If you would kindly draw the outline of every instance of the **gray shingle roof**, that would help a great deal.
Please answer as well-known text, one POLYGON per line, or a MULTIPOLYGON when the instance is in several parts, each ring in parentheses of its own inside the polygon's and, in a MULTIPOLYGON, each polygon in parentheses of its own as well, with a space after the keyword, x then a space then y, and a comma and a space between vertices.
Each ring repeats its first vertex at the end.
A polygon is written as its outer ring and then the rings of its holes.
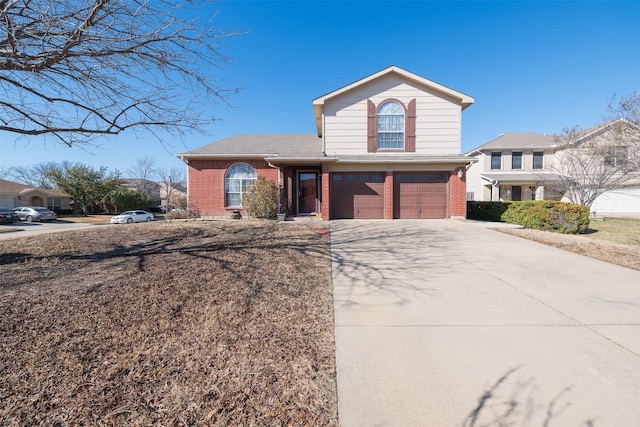
POLYGON ((469 154, 479 150, 510 149, 541 149, 554 147, 557 143, 554 135, 550 135, 537 133, 506 133, 500 135, 494 139, 470 151, 469 154))
POLYGON ((205 157, 209 155, 213 157, 233 157, 244 156, 269 157, 273 156, 284 157, 322 157, 322 139, 315 134, 237 134, 184 153, 177 155, 182 158, 197 157, 205 157))

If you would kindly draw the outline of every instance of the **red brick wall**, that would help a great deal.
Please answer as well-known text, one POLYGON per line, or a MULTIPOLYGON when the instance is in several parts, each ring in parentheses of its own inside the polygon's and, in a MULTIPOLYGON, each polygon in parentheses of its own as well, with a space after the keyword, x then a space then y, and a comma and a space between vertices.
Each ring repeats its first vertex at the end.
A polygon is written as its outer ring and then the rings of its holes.
POLYGON ((451 173, 450 182, 450 217, 466 217, 466 172, 464 167, 454 169, 451 173), (458 171, 461 170, 464 174, 462 178, 458 178, 458 171))
POLYGON ((322 191, 322 202, 321 209, 322 219, 326 221, 330 220, 330 185, 329 168, 327 163, 322 163, 322 176, 321 180, 322 186, 321 193, 322 191))
POLYGON ((389 220, 393 219, 394 211, 394 190, 393 171, 387 171, 385 179, 385 219, 389 219, 389 220))
POLYGON ((277 182, 278 176, 278 170, 268 166, 267 162, 263 160, 201 160, 189 159, 188 166, 188 182, 189 204, 190 208, 197 208, 202 216, 226 216, 234 209, 224 207, 224 179, 226 170, 235 163, 243 162, 248 164, 255 168, 257 174, 262 175, 277 182))

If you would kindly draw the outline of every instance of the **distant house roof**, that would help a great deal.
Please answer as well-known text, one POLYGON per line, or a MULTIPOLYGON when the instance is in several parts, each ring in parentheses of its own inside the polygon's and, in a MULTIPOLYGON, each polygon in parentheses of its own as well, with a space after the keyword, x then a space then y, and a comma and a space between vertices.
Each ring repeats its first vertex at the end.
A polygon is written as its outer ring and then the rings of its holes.
POLYGON ((317 158, 322 156, 322 139, 314 134, 238 134, 206 145, 185 153, 177 154, 181 159, 198 158, 302 158, 308 157, 317 158))
POLYGON ((508 133, 500 135, 494 139, 470 151, 467 155, 480 151, 485 150, 514 149, 538 149, 551 148, 557 145, 556 138, 554 135, 550 135, 537 133, 508 133))
POLYGON ((318 136, 322 136, 322 109, 325 101, 373 81, 384 76, 393 74, 398 75, 404 78, 458 100, 463 110, 472 104, 475 100, 471 97, 463 93, 457 91, 393 65, 326 94, 313 100, 314 112, 318 136))
POLYGON ((626 125, 638 129, 633 123, 623 119, 618 119, 603 123, 584 129, 576 131, 571 139, 563 144, 561 135, 552 135, 536 133, 508 133, 502 134, 490 141, 470 151, 466 155, 468 156, 480 151, 487 150, 516 149, 543 149, 548 148, 563 149, 572 144, 578 144, 585 140, 598 135, 617 125, 626 125))
POLYGON ((0 194, 7 195, 18 196, 16 195, 26 194, 30 192, 37 191, 45 194, 50 197, 61 197, 68 198, 72 197, 67 194, 54 190, 35 187, 30 186, 6 180, 0 179, 0 194))

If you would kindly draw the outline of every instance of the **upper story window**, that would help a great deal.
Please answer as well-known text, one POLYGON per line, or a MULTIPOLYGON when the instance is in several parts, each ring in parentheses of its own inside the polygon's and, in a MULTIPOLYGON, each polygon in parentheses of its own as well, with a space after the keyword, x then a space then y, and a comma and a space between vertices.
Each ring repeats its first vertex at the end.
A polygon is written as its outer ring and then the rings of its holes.
POLYGON ((609 150, 605 157, 604 161, 606 166, 619 167, 624 165, 628 159, 628 151, 627 147, 614 147, 609 150))
POLYGON ((512 154, 511 158, 512 162, 511 169, 516 170, 522 169, 522 152, 512 152, 512 154))
POLYGON ((533 152, 533 169, 543 169, 544 165, 544 153, 542 152, 533 152))
POLYGON ((491 155, 491 168, 492 170, 501 169, 502 167, 502 159, 501 152, 492 152, 491 155))
POLYGON ((225 207, 243 207, 243 194, 249 191, 250 188, 256 180, 256 173, 253 167, 246 163, 236 163, 228 169, 225 175, 225 207))
POLYGON ((405 143, 405 111, 402 105, 395 101, 386 101, 379 107, 378 112, 377 121, 378 149, 404 149, 405 143))

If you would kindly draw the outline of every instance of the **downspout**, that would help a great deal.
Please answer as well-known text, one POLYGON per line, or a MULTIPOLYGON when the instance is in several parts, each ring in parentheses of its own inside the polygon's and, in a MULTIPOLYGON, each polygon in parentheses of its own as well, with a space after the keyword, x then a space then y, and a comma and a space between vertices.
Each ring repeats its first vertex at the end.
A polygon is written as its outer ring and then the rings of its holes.
POLYGON ((278 196, 278 213, 281 214, 282 212, 282 206, 281 195, 282 191, 281 182, 281 170, 279 166, 276 166, 272 164, 269 160, 265 158, 265 160, 267 163, 269 167, 273 168, 278 170, 277 176, 278 196))

